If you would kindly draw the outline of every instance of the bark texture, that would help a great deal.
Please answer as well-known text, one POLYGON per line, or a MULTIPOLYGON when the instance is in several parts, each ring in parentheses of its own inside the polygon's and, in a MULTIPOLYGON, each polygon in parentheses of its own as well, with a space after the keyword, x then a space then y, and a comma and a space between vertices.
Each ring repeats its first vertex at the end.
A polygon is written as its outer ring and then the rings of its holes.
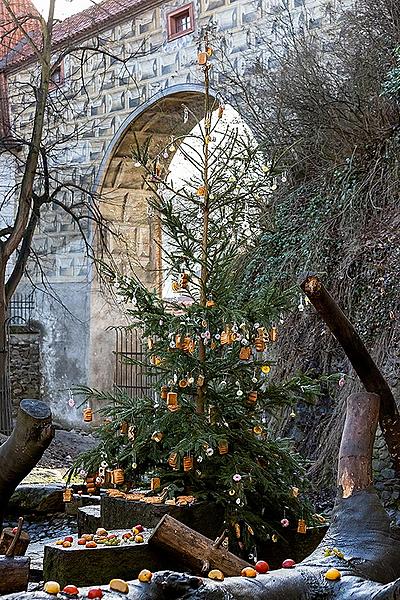
POLYGON ((54 428, 52 424, 51 410, 43 401, 24 399, 20 404, 15 427, 11 435, 0 448, 0 531, 7 505, 17 485, 25 478, 40 459, 54 437, 54 428))

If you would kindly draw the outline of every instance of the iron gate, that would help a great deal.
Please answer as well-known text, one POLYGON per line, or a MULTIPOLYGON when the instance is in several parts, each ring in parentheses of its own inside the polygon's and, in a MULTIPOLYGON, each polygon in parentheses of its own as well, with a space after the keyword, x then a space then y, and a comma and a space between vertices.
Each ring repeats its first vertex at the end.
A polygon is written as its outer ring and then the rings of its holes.
POLYGON ((142 331, 138 329, 128 329, 121 327, 119 328, 113 328, 115 331, 115 370, 114 383, 115 387, 123 391, 130 397, 154 396, 154 391, 152 387, 155 377, 151 375, 147 366, 146 345, 146 340, 144 340, 142 331))
POLYGON ((23 326, 30 330, 31 324, 31 317, 35 304, 34 291, 29 294, 15 293, 10 302, 8 308, 8 316, 4 325, 5 329, 5 344, 4 348, 0 348, 0 352, 4 353, 5 368, 3 373, 0 373, 0 432, 7 435, 11 433, 13 425, 12 420, 12 406, 10 376, 10 328, 13 326, 23 326))

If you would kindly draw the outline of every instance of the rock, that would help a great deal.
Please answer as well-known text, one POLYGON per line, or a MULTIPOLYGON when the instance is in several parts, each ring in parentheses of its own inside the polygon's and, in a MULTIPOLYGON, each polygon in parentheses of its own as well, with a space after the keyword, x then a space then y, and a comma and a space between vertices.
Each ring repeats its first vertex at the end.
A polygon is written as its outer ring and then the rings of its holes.
POLYGON ((43 513, 64 512, 63 492, 64 486, 60 484, 21 484, 16 489, 9 502, 8 509, 10 513, 20 514, 21 512, 28 513, 43 513))

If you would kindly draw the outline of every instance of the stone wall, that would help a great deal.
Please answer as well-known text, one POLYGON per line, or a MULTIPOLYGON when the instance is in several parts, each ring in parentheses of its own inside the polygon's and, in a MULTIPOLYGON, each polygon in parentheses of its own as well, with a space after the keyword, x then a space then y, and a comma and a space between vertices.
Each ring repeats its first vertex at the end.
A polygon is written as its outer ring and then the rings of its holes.
POLYGON ((20 402, 23 398, 41 398, 41 382, 42 378, 41 373, 40 346, 40 333, 20 330, 20 332, 16 327, 10 336, 10 371, 11 393, 14 414, 20 402))

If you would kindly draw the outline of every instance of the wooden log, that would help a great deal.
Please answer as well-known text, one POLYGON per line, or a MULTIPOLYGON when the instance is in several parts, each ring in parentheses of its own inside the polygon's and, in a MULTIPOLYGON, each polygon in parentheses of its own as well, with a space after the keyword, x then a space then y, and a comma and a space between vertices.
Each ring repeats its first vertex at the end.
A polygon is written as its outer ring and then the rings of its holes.
POLYGON ((0 556, 0 594, 19 592, 28 590, 27 589, 29 577, 30 558, 21 557, 15 558, 15 552, 21 536, 23 523, 23 518, 20 516, 17 530, 4 556, 0 556))
MULTIPOLYGON (((15 535, 12 528, 4 528, 1 534, 0 539, 0 555, 5 555, 14 539, 15 535)), ((30 542, 30 536, 26 531, 22 531, 19 539, 16 545, 14 554, 17 556, 24 556, 26 552, 28 546, 30 542)))
POLYGON ((393 461, 393 465, 397 473, 400 474, 400 417, 393 394, 388 384, 367 350, 356 330, 316 275, 310 275, 301 283, 301 287, 319 314, 342 347, 359 377, 367 392, 378 394, 381 402, 379 416, 379 423, 393 461))
POLYGON ((0 531, 2 527, 2 522, 8 502, 16 487, 29 473, 38 462, 54 436, 54 429, 50 409, 45 403, 37 400, 23 399, 20 404, 15 427, 11 435, 0 448, 0 531))
POLYGON ((29 577, 30 557, 12 557, 0 556, 0 594, 5 594, 26 591, 28 584, 29 577))
POLYGON ((244 567, 249 566, 249 563, 231 553, 206 537, 166 514, 157 525, 149 539, 149 545, 158 547, 178 557, 181 562, 194 573, 201 574, 205 569, 219 569, 223 572, 225 576, 232 576, 239 575, 241 571, 244 567))

